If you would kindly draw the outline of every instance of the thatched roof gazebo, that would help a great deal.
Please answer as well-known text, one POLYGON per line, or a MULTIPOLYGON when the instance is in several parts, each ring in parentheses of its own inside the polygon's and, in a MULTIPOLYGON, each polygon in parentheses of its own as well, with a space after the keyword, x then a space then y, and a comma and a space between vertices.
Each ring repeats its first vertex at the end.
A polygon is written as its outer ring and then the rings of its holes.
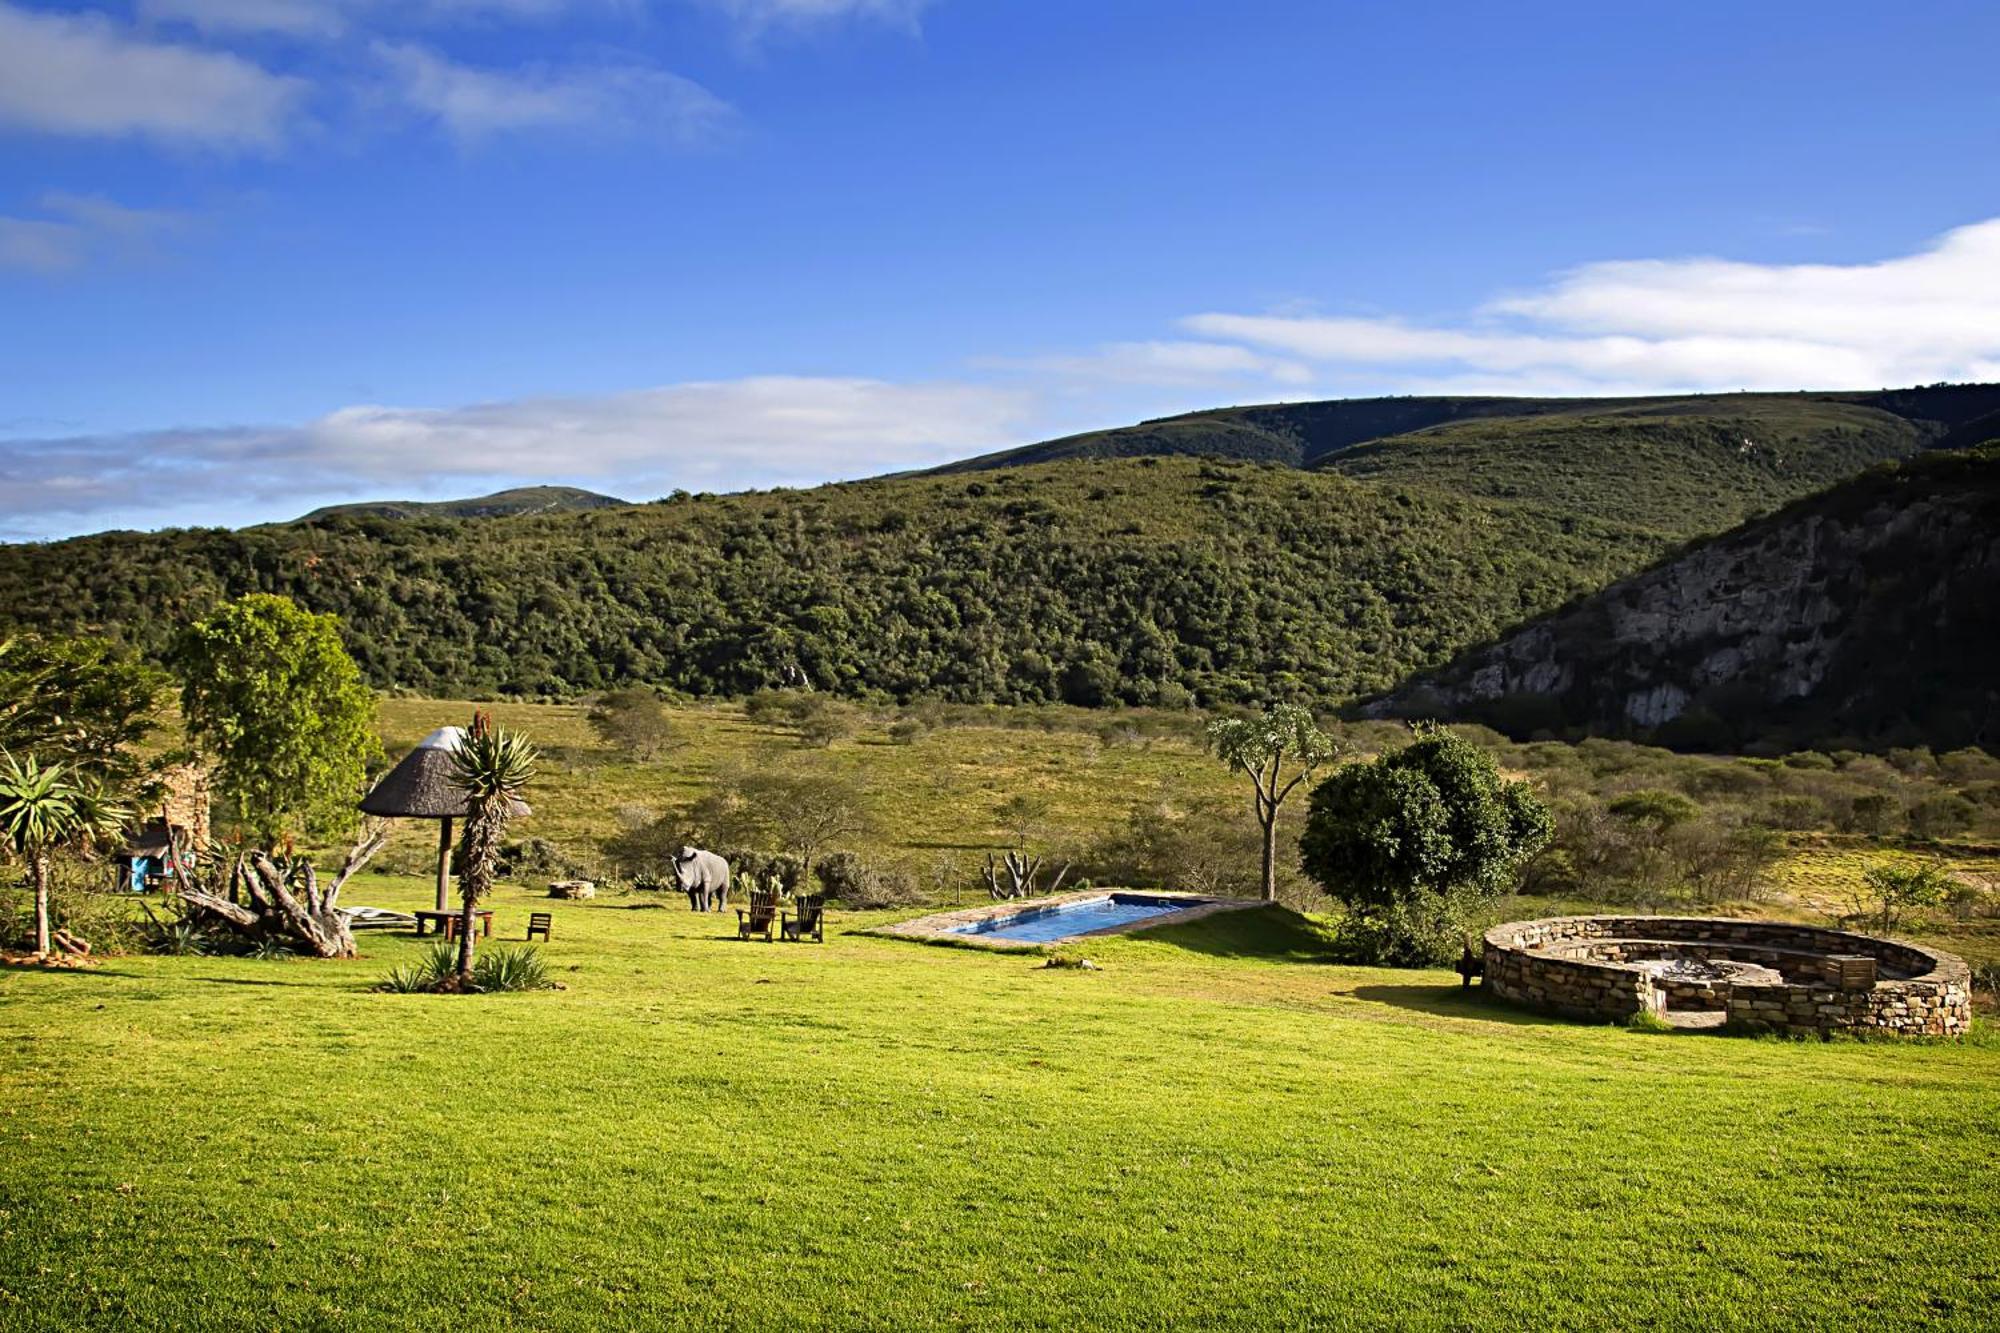
MULTIPOLYGON (((443 912, 449 908, 449 881, 453 820, 469 813, 464 795, 453 779, 453 756, 466 734, 463 728, 446 725, 429 734, 375 785, 359 804, 364 813, 384 817, 440 820, 436 885, 436 909, 443 912)), ((525 802, 515 801, 510 815, 517 817, 531 812, 525 802)))

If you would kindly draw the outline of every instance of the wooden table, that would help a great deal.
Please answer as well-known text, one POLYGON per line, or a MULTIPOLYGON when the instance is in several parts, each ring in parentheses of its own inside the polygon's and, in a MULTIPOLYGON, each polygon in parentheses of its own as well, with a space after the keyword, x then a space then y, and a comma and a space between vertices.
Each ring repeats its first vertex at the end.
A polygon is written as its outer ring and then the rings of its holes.
MULTIPOLYGON (((449 937, 455 935, 457 924, 463 914, 458 910, 441 911, 433 910, 418 910, 413 913, 417 924, 417 934, 421 936, 427 934, 426 923, 436 923, 436 933, 449 937)), ((493 914, 491 910, 476 910, 474 915, 479 919, 482 937, 490 937, 493 914)))

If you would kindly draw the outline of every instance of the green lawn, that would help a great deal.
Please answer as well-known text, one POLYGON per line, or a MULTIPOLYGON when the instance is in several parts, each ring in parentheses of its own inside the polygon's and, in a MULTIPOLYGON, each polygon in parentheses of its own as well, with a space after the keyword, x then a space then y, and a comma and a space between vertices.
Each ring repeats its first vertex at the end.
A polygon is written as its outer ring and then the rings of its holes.
MULTIPOLYGON (((1090 947, 1103 971, 1041 970, 1036 960, 847 935, 867 918, 839 916, 825 947, 737 943, 717 918, 615 896, 554 905, 560 994, 455 998, 371 994, 370 982, 419 948, 404 936, 369 935, 355 964, 143 957, 69 974, 0 973, 0 1324, 11 1327, 1004 1326, 1991 1327, 2000 1316, 2000 1048, 1990 1045, 1801 1044, 1591 1028, 1517 1015, 1460 995, 1455 977, 1325 966, 1300 919, 1262 911, 1090 947)), ((422 882, 363 877, 355 900, 408 907, 426 896, 422 882)), ((507 889, 496 902, 499 932, 517 937, 535 898, 507 889)))

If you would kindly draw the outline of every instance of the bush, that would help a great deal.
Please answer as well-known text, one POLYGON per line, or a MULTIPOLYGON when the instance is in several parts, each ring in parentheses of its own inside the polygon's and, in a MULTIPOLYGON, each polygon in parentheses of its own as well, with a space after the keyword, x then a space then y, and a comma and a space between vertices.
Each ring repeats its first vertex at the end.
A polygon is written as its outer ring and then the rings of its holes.
POLYGON ((914 878, 900 867, 879 867, 869 864, 853 853, 840 850, 827 856, 814 865, 814 875, 823 893, 849 907, 860 909, 876 909, 908 905, 922 901, 922 895, 914 878))
POLYGON ((474 988, 481 993, 523 992, 554 989, 555 985, 537 946, 527 945, 516 948, 499 948, 480 953, 475 958, 472 973, 474 988))
MULTIPOLYGON (((499 993, 557 989, 537 946, 529 945, 517 948, 497 948, 479 954, 474 958, 472 990, 476 993, 499 993)), ((393 969, 373 988, 384 993, 430 993, 448 989, 456 975, 458 946, 453 940, 435 940, 424 956, 410 966, 393 969)))
POLYGON ((1333 951, 1338 960, 1358 965, 1413 968, 1445 966, 1459 958, 1469 939, 1468 924, 1475 895, 1463 891, 1352 910, 1339 922, 1333 937, 1333 951))
POLYGON ((906 716, 896 720, 887 729, 887 737, 893 743, 901 745, 913 744, 927 735, 930 729, 920 718, 906 716))
POLYGON ((392 969, 374 989, 394 993, 413 993, 432 992, 455 974, 457 963, 457 944, 450 939, 435 940, 420 960, 408 966, 392 969))
MULTIPOLYGON (((89 943, 95 955, 112 955, 146 948, 145 934, 135 916, 133 895, 100 890, 107 873, 105 867, 62 857, 52 862, 49 887, 51 929, 65 930, 89 943)), ((24 952, 34 949, 33 890, 25 883, 0 887, 0 948, 24 952)))
POLYGON ((653 690, 642 687, 630 687, 612 691, 599 697, 586 716, 589 724, 606 744, 630 757, 642 760, 656 759, 670 750, 675 742, 675 734, 663 702, 653 690))
POLYGON ((1912 806, 1908 813, 1909 828, 1913 836, 1925 840, 1932 840, 1963 832, 1971 825, 1978 812, 1971 802, 1956 794, 1942 794, 1928 797, 1912 806))
POLYGON ((513 880, 595 879, 600 877, 593 868, 578 860, 556 844, 541 838, 531 838, 524 841, 504 844, 500 850, 495 866, 496 879, 513 880))

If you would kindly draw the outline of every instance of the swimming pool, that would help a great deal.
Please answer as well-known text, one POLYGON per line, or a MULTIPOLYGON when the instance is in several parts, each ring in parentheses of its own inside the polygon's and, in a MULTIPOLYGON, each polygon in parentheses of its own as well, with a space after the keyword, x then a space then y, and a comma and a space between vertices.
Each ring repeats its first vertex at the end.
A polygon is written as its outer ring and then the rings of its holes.
POLYGON ((1114 893, 1040 906, 951 926, 944 934, 1026 942, 1049 942, 1108 929, 1132 925, 1154 917, 1186 912, 1201 901, 1130 893, 1114 893))

